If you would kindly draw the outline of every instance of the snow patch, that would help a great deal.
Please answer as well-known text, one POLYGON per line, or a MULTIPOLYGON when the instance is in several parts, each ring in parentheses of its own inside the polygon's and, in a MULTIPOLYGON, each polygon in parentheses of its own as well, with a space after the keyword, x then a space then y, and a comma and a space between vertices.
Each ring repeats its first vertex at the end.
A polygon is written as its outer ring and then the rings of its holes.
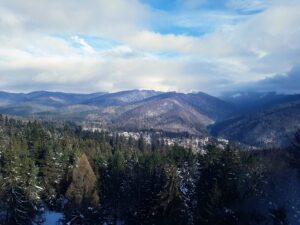
POLYGON ((59 212, 51 211, 46 210, 44 215, 45 221, 43 224, 44 225, 55 225, 60 224, 60 222, 64 217, 63 213, 59 212))

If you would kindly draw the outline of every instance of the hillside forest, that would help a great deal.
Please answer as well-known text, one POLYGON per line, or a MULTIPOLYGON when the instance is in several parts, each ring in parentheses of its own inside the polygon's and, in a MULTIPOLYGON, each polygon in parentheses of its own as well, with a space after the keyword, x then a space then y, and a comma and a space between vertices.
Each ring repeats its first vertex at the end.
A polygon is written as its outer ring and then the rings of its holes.
POLYGON ((248 151, 235 144, 231 143, 223 149, 210 145, 201 153, 177 146, 168 146, 158 137, 153 135, 149 145, 142 136, 137 140, 122 137, 115 133, 85 131, 78 126, 71 123, 58 124, 46 122, 22 121, 0 116, 0 224, 7 225, 20 224, 45 224, 44 212, 48 210, 64 213, 60 224, 79 224, 170 225, 221 225, 300 224, 300 131, 296 134, 292 145, 284 149, 271 149, 248 151))

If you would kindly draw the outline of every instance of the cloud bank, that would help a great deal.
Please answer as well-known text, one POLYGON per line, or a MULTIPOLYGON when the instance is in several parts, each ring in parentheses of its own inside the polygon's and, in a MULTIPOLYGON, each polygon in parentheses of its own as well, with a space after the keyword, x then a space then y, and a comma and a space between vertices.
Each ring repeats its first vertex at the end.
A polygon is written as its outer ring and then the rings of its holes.
POLYGON ((300 1, 227 0, 222 2, 201 0, 177 1, 98 0, 76 1, 43 0, 37 1, 3 0, 0 4, 0 90, 12 91, 50 90, 79 92, 116 91, 127 89, 152 89, 164 91, 203 91, 213 94, 217 94, 237 88, 255 85, 259 88, 284 92, 300 92, 299 69, 300 61, 300 1))
POLYGON ((299 66, 292 68, 292 70, 285 74, 281 74, 269 77, 256 82, 250 83, 245 84, 240 86, 239 88, 243 90, 255 91, 259 91, 261 92, 265 91, 270 92, 275 90, 279 93, 287 93, 294 94, 298 93, 299 95, 300 74, 300 66, 299 66))

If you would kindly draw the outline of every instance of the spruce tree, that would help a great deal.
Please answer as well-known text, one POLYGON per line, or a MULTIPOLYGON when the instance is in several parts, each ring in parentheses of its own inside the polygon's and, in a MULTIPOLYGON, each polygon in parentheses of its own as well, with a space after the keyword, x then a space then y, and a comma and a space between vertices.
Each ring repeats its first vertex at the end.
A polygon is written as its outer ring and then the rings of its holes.
POLYGON ((163 225, 173 225, 171 224, 178 225, 187 224, 187 220, 188 218, 186 209, 182 198, 182 194, 180 188, 180 178, 178 174, 178 168, 174 165, 170 165, 165 169, 166 175, 166 183, 164 189, 159 195, 160 199, 159 198, 160 204, 158 210, 159 211, 160 219, 158 219, 157 223, 163 225))
POLYGON ((212 147, 202 159, 200 167, 200 176, 197 182, 196 194, 197 196, 198 205, 195 216, 199 224, 214 224, 218 225, 233 224, 238 224, 235 209, 235 203, 240 199, 239 186, 240 166, 240 158, 237 151, 228 147, 224 150, 212 147))
POLYGON ((10 148, 5 152, 4 159, 3 174, 3 178, 1 186, 1 198, 4 203, 5 211, 5 224, 31 224, 35 215, 36 211, 36 207, 38 204, 40 199, 39 196, 39 187, 36 180, 37 170, 32 160, 28 158, 28 154, 25 149, 21 149, 19 139, 12 139, 10 143, 10 148))
POLYGON ((48 203, 50 203, 50 205, 55 206, 55 201, 59 196, 60 190, 61 192, 61 187, 62 179, 63 179, 67 178, 63 175, 65 174, 64 165, 66 162, 62 159, 63 155, 63 154, 58 147, 56 150, 51 146, 47 146, 49 147, 45 148, 44 158, 41 162, 40 169, 40 173, 42 181, 43 187, 44 187, 43 196, 47 202, 48 203))

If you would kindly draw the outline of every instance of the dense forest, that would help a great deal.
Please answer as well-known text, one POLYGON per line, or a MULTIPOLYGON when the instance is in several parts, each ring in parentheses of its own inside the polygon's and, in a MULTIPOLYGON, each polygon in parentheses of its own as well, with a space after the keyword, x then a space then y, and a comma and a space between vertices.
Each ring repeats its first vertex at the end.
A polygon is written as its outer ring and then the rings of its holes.
POLYGON ((168 146, 156 136, 152 137, 151 144, 146 143, 142 136, 139 140, 123 137, 113 133, 84 131, 79 127, 70 123, 60 124, 33 121, 27 122, 0 116, 0 224, 44 224, 43 211, 48 210, 60 211, 65 215, 60 224, 86 224, 163 225, 219 225, 300 224, 300 133, 296 134, 293 146, 287 149, 277 149, 246 151, 233 144, 229 144, 224 150, 210 144, 202 154, 177 146, 168 146))

